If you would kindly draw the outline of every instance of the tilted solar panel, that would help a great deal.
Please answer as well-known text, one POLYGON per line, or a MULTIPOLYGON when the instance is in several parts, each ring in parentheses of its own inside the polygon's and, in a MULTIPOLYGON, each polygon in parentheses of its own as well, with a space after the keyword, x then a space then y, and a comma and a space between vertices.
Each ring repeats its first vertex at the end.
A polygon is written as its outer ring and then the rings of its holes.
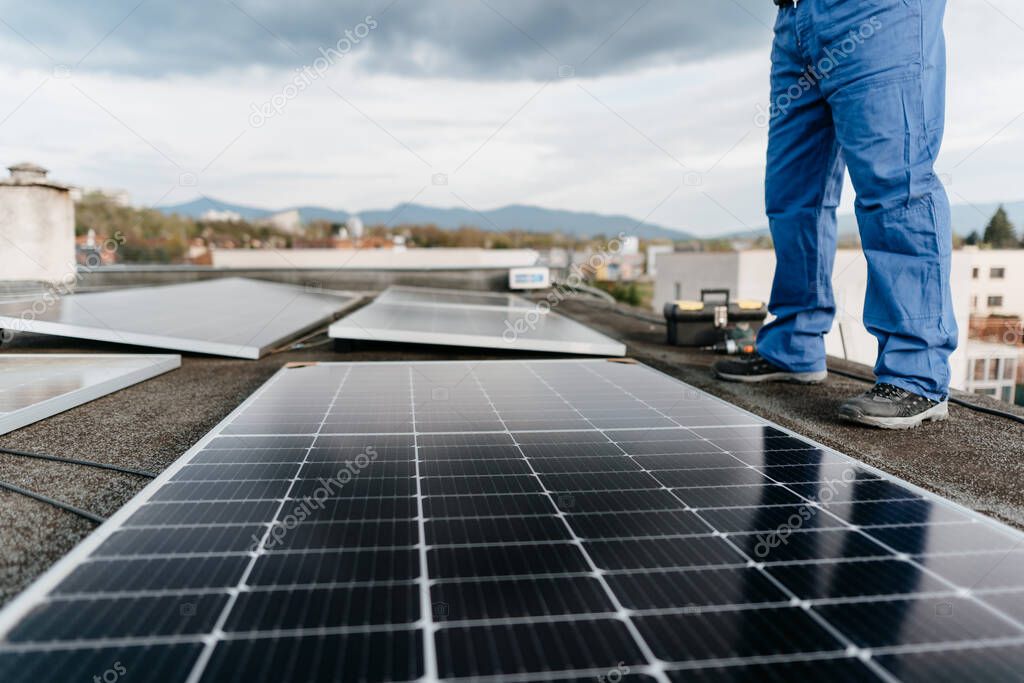
POLYGON ((0 303, 0 328, 11 330, 253 359, 258 358, 284 342, 330 321, 357 302, 358 297, 329 291, 243 278, 226 278, 178 284, 76 294, 44 301, 0 303))
POLYGON ((455 680, 518 681, 929 680, 1019 681, 1024 649, 1024 535, 786 431, 642 365, 603 360, 324 364, 283 369, 188 453, 0 614, 0 679, 7 681, 85 680, 124 670, 132 681, 455 680))
POLYGON ((0 434, 6 433, 179 367, 181 356, 170 354, 163 355, 77 354, 25 354, 5 353, 0 356, 0 434))
POLYGON ((329 335, 341 339, 395 342, 522 350, 588 355, 625 356, 625 345, 577 322, 553 312, 547 302, 535 303, 514 295, 494 293, 407 287, 390 287, 370 304, 331 325, 329 335))

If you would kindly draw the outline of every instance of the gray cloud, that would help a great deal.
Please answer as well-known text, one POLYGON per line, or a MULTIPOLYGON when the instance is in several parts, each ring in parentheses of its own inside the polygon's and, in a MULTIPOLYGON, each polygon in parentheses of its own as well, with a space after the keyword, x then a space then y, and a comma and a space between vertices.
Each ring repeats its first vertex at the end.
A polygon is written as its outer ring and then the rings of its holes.
POLYGON ((243 66, 296 67, 313 61, 320 47, 328 47, 370 14, 380 25, 357 49, 360 67, 371 72, 418 76, 493 79, 547 79, 556 76, 560 65, 572 65, 578 77, 593 77, 652 65, 696 61, 764 44, 774 10, 769 0, 357 0, 291 0, 287 3, 265 0, 157 0, 84 3, 79 0, 38 0, 30 4, 8 0, 0 13, 0 31, 9 34, 1 53, 7 62, 28 65, 76 64, 87 54, 80 68, 144 76, 203 73, 243 66))

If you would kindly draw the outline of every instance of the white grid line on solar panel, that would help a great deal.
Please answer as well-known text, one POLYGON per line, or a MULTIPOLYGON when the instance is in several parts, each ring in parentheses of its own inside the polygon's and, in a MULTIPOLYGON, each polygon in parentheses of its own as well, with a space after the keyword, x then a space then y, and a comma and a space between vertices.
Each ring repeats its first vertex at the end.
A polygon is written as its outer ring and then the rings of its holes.
MULTIPOLYGON (((46 597, 46 603, 97 600, 125 600, 139 598, 200 595, 223 595, 226 586, 215 585, 173 589, 147 589, 108 591, 68 591, 46 597)), ((246 592, 274 592, 303 591, 315 589, 359 589, 398 586, 418 586, 418 579, 360 580, 356 581, 335 581, 272 583, 247 586, 246 592)), ((793 599, 775 600, 712 602, 696 602, 689 604, 674 604, 666 607, 628 608, 629 614, 648 615, 677 613, 681 610, 690 613, 725 611, 738 611, 762 607, 798 606, 793 599)), ((453 585, 463 587, 473 583, 495 584, 563 579, 582 579, 595 577, 594 573, 582 572, 557 572, 431 579, 431 586, 453 585)), ((805 598, 811 606, 876 602, 883 602, 899 597, 961 597, 960 591, 949 589, 908 589, 899 591, 847 596, 805 598)), ((605 577, 631 579, 660 574, 704 573, 730 569, 755 570, 745 564, 715 566, 712 570, 691 567, 640 571, 630 570, 603 571, 605 577)), ((781 563, 773 565, 772 569, 805 568, 817 565, 839 565, 844 563, 879 562, 886 561, 868 558, 854 558, 841 561, 822 561, 798 563, 781 563)), ((978 589, 971 591, 984 598, 1024 594, 1024 586, 978 589)), ((543 620, 557 614, 526 616, 518 619, 529 621, 543 620)), ((481 621, 481 619, 467 619, 463 621, 481 621)))
MULTIPOLYGON (((736 664, 743 665, 764 662, 782 662, 803 661, 809 657, 840 658, 863 655, 869 660, 885 653, 922 653, 960 649, 971 649, 1024 644, 1024 637, 1016 635, 983 637, 974 639, 956 639, 894 645, 882 645, 863 650, 837 647, 833 649, 814 652, 798 652, 774 655, 759 655, 664 661, 662 670, 710 668, 724 664, 736 664)), ((200 633, 161 636, 115 637, 61 641, 50 643, 27 643, 5 644, 0 654, 59 651, 113 647, 150 646, 180 643, 203 643, 200 633)), ((376 633, 400 633, 418 630, 412 623, 400 624, 375 624, 363 626, 339 626, 284 629, 270 629, 259 631, 229 631, 219 635, 221 641, 236 641, 376 633)), ((610 618, 610 612, 581 615, 566 614, 549 617, 545 620, 509 618, 452 623, 441 626, 439 631, 467 628, 492 628, 500 626, 585 623, 610 618)), ((792 608, 775 605, 761 605, 755 608, 730 611, 750 613, 779 611, 792 608)), ((554 679, 560 679, 581 669, 564 669, 536 673, 554 679)), ((690 616, 724 614, 731 610, 721 610, 716 612, 695 613, 690 616)), ((654 618, 674 615, 638 615, 638 618, 654 618)), ((888 599, 877 603, 908 602, 913 601, 888 599)), ((928 600, 941 596, 928 595, 928 600)))
MULTIPOLYGON (((662 516, 675 512, 715 512, 752 511, 766 509, 784 511, 798 509, 801 505, 786 504, 705 507, 658 508, 632 511, 596 511, 583 513, 565 512, 572 521, 605 516, 611 518, 618 517, 628 519, 628 515, 657 514, 662 516)), ((269 521, 243 520, 231 522, 218 521, 210 522, 193 522, 143 523, 125 524, 123 528, 137 530, 168 529, 184 529, 263 526, 275 524, 269 521)), ((550 517, 554 512, 538 511, 513 514, 485 513, 478 514, 426 516, 425 521, 450 522, 465 519, 515 519, 523 517, 550 517)), ((313 525, 354 524, 372 520, 378 522, 393 522, 416 518, 416 515, 391 517, 384 516, 366 517, 349 517, 346 521, 331 519, 306 519, 301 522, 302 526, 313 525)), ((961 525, 963 520, 951 519, 930 521, 926 524, 907 522, 888 522, 856 525, 861 529, 887 529, 926 526, 961 525)), ((778 528, 779 524, 766 522, 761 526, 749 526, 721 533, 743 533, 755 531, 769 531, 778 528)), ((609 539, 635 538, 641 531, 622 536, 606 535, 585 537, 609 539)), ((643 537, 684 537, 704 534, 643 534, 643 537)), ((888 499, 868 502, 891 503, 916 500, 912 499, 888 499)), ((521 499, 535 494, 518 494, 521 499)), ((302 499, 283 499, 289 501, 302 502, 302 499)), ((401 500, 404 498, 396 497, 388 500, 401 500)), ((431 547, 446 544, 430 544, 431 547)), ((485 500, 490 496, 481 495, 485 500)))
MULTIPOLYGON (((808 506, 823 511, 853 531, 863 534, 876 543, 878 543, 896 555, 900 554, 897 550, 873 538, 862 530, 862 527, 851 525, 829 509, 823 507, 816 502, 797 493, 802 498, 806 501, 808 506)), ((1010 614, 987 603, 978 599, 967 592, 966 598, 996 616, 1024 631, 1024 623, 1010 614)), ((917 562, 908 556, 905 561, 914 566, 919 571, 957 590, 962 590, 951 581, 931 570, 927 566, 917 562)), ((859 649, 847 636, 824 617, 815 619, 851 648, 859 649)), ((592 370, 587 366, 583 366, 585 370, 592 373, 596 377, 621 390, 629 396, 643 404, 643 400, 635 396, 630 392, 592 370)), ((933 501, 937 500, 941 504, 947 509, 958 514, 963 514, 951 504, 944 500, 933 496, 933 501)), ((797 597, 788 587, 769 573, 766 573, 777 585, 795 598, 797 597)), ((861 463, 845 455, 852 468, 861 463)), ((775 484, 785 485, 784 483, 764 475, 775 484)), ((886 673, 878 669, 875 673, 886 673)), ((695 513, 703 519, 703 515, 695 513)), ((740 549, 732 544, 735 549, 740 549)), ((811 613, 817 615, 816 611, 811 613)))
POLYGON ((419 452, 418 438, 415 434, 416 430, 416 405, 415 386, 411 366, 408 371, 409 387, 409 400, 414 434, 413 439, 416 467, 417 537, 417 549, 420 565, 420 569, 417 585, 420 600, 419 605, 420 613, 419 622, 423 627, 422 631, 424 664, 423 679, 432 680, 438 677, 435 635, 437 626, 434 620, 430 591, 430 584, 428 576, 428 544, 423 507, 423 478, 421 474, 421 463, 419 452))
MULTIPOLYGON (((251 552, 226 550, 183 553, 160 553, 96 555, 83 563, 94 561, 172 560, 240 556, 251 556, 251 552)), ((982 545, 971 551, 939 551, 916 552, 911 556, 921 558, 970 558, 988 554, 999 554, 1001 562, 1016 548, 1005 542, 982 545)), ((440 546, 430 549, 436 552, 453 552, 464 550, 540 548, 565 546, 564 540, 469 544, 454 546, 440 546)), ((819 559, 825 564, 851 559, 868 559, 876 557, 899 557, 912 555, 904 552, 893 554, 884 546, 872 540, 870 547, 834 549, 840 556, 819 559)), ((734 565, 719 558, 715 563, 686 565, 667 562, 663 559, 640 557, 641 560, 655 559, 662 564, 637 564, 634 557, 629 569, 644 572, 667 570, 696 569, 711 569, 734 565)), ((643 538, 624 539, 597 539, 585 541, 595 547, 611 546, 635 553, 641 548, 657 543, 657 539, 643 538)), ((325 555, 333 552, 356 554, 370 550, 365 548, 306 548, 302 549, 281 549, 269 551, 267 555, 325 555)), ((796 530, 789 538, 794 541, 805 537, 847 536, 847 531, 840 527, 816 530, 796 530)), ((768 565, 811 564, 817 561, 813 559, 789 559, 763 559, 760 564, 768 565)), ((757 540, 758 534, 746 532, 722 534, 723 537, 757 540)), ((688 541, 707 540, 710 536, 690 536, 672 540, 688 541)), ((413 546, 398 546, 374 548, 387 551, 404 550, 413 546)), ((620 571, 613 567, 607 567, 604 572, 620 571)))
MULTIPOLYGON (((851 605, 866 606, 882 603, 917 601, 962 597, 954 590, 921 590, 914 592, 881 593, 873 595, 797 600, 787 599, 750 602, 714 603, 652 608, 626 608, 622 611, 629 617, 649 617, 685 614, 717 614, 737 612, 754 612, 807 605, 811 608, 851 605)), ((419 581, 408 581, 318 584, 298 584, 283 586, 260 586, 248 588, 244 593, 284 598, 297 593, 341 594, 417 587, 419 581)), ((225 594, 214 589, 197 589, 189 591, 140 591, 119 593, 65 594, 47 600, 50 605, 80 604, 98 611, 101 604, 125 603, 125 607, 147 598, 174 597, 184 598, 225 594)), ((583 621, 605 618, 616 613, 614 609, 573 612, 553 611, 547 614, 509 617, 472 617, 461 619, 448 619, 439 624, 439 628, 496 626, 500 625, 541 623, 548 620, 583 621)), ((405 630, 416 625, 417 620, 380 623, 358 623, 335 626, 310 626, 270 629, 232 627, 224 632, 255 637, 285 632, 295 635, 326 631, 341 633, 405 630)), ((492 584, 560 582, 564 584, 571 580, 595 579, 596 575, 585 573, 538 576, 530 575, 525 578, 503 577, 499 580, 482 579, 478 583, 492 584)), ((111 639, 146 641, 151 638, 196 637, 194 632, 163 636, 117 636, 76 638, 72 641, 79 645, 102 643, 111 639)), ((980 592, 983 597, 996 597, 1009 594, 1020 595, 1021 589, 980 592)), ((470 581, 433 582, 432 586, 450 586, 459 589, 472 585, 470 581)), ((16 642, 11 644, 15 648, 24 643, 16 642)), ((25 646, 41 641, 26 641, 25 646)))

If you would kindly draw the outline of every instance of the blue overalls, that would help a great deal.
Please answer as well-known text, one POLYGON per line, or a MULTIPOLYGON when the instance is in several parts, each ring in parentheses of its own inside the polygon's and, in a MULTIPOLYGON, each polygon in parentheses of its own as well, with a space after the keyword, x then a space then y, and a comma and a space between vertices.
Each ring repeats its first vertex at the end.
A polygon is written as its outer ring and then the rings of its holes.
POLYGON ((949 356, 956 349, 958 333, 950 292, 951 226, 948 198, 933 168, 943 135, 945 96, 945 47, 942 26, 946 0, 804 0, 779 8, 772 57, 772 91, 765 199, 777 261, 769 309, 777 317, 758 333, 758 351, 769 361, 795 373, 825 370, 824 336, 831 328, 835 311, 831 280, 837 240, 836 212, 847 167, 856 191, 856 213, 868 268, 864 323, 880 344, 875 369, 877 379, 938 401, 946 397, 950 380, 949 356))

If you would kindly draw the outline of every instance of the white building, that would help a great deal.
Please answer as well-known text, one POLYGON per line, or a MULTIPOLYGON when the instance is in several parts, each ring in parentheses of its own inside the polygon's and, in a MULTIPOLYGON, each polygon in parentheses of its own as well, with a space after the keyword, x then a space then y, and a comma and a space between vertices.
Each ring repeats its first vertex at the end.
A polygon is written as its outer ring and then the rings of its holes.
POLYGON ((963 252, 970 255, 971 275, 970 310, 973 315, 986 316, 995 314, 1024 316, 1024 249, 979 249, 975 247, 965 247, 963 252))
POLYGON ((964 388, 970 392, 989 396, 1010 403, 1014 402, 1018 364, 1020 363, 1017 347, 1007 345, 984 342, 972 339, 968 343, 967 353, 968 359, 967 373, 964 388))
POLYGON ((536 265, 539 256, 536 251, 524 249, 432 248, 404 249, 399 249, 288 249, 284 250, 266 249, 218 249, 213 252, 213 267, 244 269, 256 268, 317 269, 423 270, 503 269, 536 265))
POLYGON ((256 220, 254 224, 270 227, 286 233, 295 234, 300 234, 303 229, 300 211, 296 209, 290 209, 262 217, 256 220))
POLYGON ((211 222, 240 222, 244 219, 240 213, 230 210, 226 210, 210 209, 201 214, 200 220, 211 222))
MULTIPOLYGON (((728 288, 734 298, 769 301, 775 265, 775 255, 771 249, 721 253, 683 252, 659 256, 653 303, 654 309, 660 312, 665 303, 678 299, 699 299, 701 289, 728 288)), ((877 341, 866 329, 862 321, 867 278, 867 264, 861 250, 845 249, 837 252, 833 278, 833 285, 837 311, 832 330, 825 338, 827 354, 870 366, 874 365, 877 354, 877 341)), ((958 249, 953 255, 951 279, 955 313, 960 329, 959 349, 951 357, 952 385, 960 389, 966 389, 969 354, 967 340, 971 278, 971 254, 958 249)))
POLYGON ((9 167, 10 177, 0 180, 0 238, 0 280, 52 282, 74 282, 76 268, 74 204, 68 186, 47 179, 47 169, 28 163, 22 163, 9 167))
POLYGON ((661 255, 674 253, 674 245, 668 244, 653 244, 646 247, 646 271, 647 275, 653 278, 657 275, 657 260, 661 255))

